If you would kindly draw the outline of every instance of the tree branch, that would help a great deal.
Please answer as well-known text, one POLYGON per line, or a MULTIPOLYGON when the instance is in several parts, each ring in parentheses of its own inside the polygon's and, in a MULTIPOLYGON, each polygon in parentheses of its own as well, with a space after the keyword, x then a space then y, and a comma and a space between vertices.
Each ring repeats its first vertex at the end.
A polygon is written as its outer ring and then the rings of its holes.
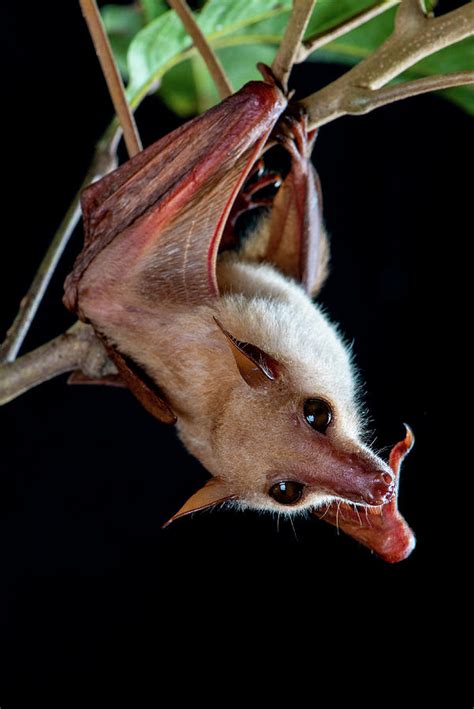
POLYGON ((308 56, 321 47, 326 45, 353 30, 365 24, 376 17, 399 4, 401 0, 383 0, 370 8, 357 14, 345 21, 324 32, 315 34, 303 42, 297 55, 295 63, 302 63, 308 56))
MULTIPOLYGON (((377 51, 330 85, 303 100, 303 104, 308 112, 311 127, 317 127, 347 113, 365 113, 381 105, 425 92, 474 82, 474 72, 461 72, 444 76, 430 77, 383 88, 389 81, 420 60, 439 50, 474 34, 474 2, 437 18, 425 17, 419 0, 402 0, 393 34, 377 51)), ((9 401, 34 386, 62 373, 79 369, 88 377, 99 379, 116 372, 104 349, 90 327, 78 322, 66 333, 12 363, 20 347, 61 254, 79 218, 79 197, 78 193, 56 235, 27 294, 21 303, 20 310, 0 350, 0 361, 9 362, 0 367, 0 404, 9 401)), ((294 0, 293 12, 284 39, 287 48, 278 52, 281 79, 286 83, 314 2, 294 0)), ((397 0, 386 0, 324 34, 309 39, 298 53, 298 61, 312 51, 395 5, 397 0)), ((115 167, 115 154, 121 131, 115 122, 97 146, 94 159, 83 186, 105 174, 115 167)), ((81 0, 81 6, 88 5, 94 0, 81 0)), ((178 0, 169 0, 179 4, 178 0)))
POLYGON ((132 157, 143 149, 134 118, 128 103, 121 78, 95 0, 79 0, 81 8, 94 44, 115 110, 123 130, 124 138, 129 156, 132 157))
POLYGON ((395 33, 402 32, 406 34, 415 32, 425 25, 426 18, 427 20, 422 4, 422 0, 404 0, 401 4, 396 16, 395 25, 395 33))
POLYGON ((0 367, 0 405, 8 403, 28 390, 61 374, 79 369, 88 377, 98 378, 117 373, 115 367, 110 361, 104 348, 95 335, 91 326, 78 322, 65 333, 44 345, 13 362, 0 367))
POLYGON ((346 104, 346 114, 363 114, 385 105, 414 96, 434 91, 465 85, 474 84, 474 70, 443 75, 437 75, 394 85, 373 91, 368 89, 357 89, 353 98, 349 98, 346 104))
POLYGON ((285 91, 288 89, 288 81, 293 65, 295 62, 300 49, 302 39, 316 2, 316 0, 293 0, 292 11, 282 40, 272 64, 272 71, 275 77, 285 91))
POLYGON ((106 174, 116 167, 116 150, 121 134, 120 128, 114 123, 97 145, 91 165, 83 182, 72 202, 42 261, 28 291, 21 301, 18 312, 12 325, 9 329, 5 339, 0 348, 0 363, 14 361, 32 322, 60 258, 81 216, 80 207, 80 195, 83 188, 106 174))
MULTIPOLYGON (((350 108, 357 103, 358 92, 365 105, 365 112, 371 110, 367 90, 377 90, 404 71, 431 54, 474 34, 474 1, 444 15, 435 18, 425 17, 417 30, 413 31, 412 15, 404 10, 393 34, 373 53, 338 79, 327 86, 302 100, 301 103, 308 115, 308 123, 311 128, 316 128, 350 112, 350 108), (408 31, 404 33, 404 22, 408 31)), ((400 10, 413 0, 402 0, 400 10)), ((378 95, 374 108, 382 104, 378 95)))
POLYGON ((188 33, 192 39, 195 46, 204 61, 215 84, 221 99, 228 97, 233 93, 233 88, 217 56, 196 22, 193 14, 190 10, 185 0, 169 0, 169 4, 176 12, 188 33))

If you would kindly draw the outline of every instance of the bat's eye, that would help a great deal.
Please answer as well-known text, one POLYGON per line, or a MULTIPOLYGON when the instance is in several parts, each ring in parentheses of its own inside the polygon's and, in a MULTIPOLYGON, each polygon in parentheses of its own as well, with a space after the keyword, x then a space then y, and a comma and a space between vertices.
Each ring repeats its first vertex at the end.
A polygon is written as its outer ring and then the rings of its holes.
POLYGON ((303 493, 304 485, 295 481, 280 481, 272 486, 269 491, 269 495, 277 502, 284 505, 292 505, 299 501, 303 493))
POLYGON ((332 412, 330 407, 323 399, 307 399, 304 404, 304 414, 307 422, 312 428, 321 433, 325 433, 332 419, 332 412))

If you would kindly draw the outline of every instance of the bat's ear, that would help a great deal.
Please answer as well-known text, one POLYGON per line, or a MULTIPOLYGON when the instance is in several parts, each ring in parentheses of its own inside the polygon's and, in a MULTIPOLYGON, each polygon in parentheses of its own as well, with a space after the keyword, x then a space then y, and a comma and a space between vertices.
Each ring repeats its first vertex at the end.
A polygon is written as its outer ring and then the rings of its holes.
POLYGON ((231 350, 240 373, 247 384, 253 388, 257 388, 266 385, 277 378, 279 371, 279 363, 273 358, 257 346, 239 340, 229 333, 218 320, 214 316, 214 319, 226 338, 231 350))
POLYGON ((192 496, 187 501, 176 514, 167 521, 163 526, 163 528, 167 526, 179 518, 197 511, 203 510, 232 499, 236 499, 236 495, 229 493, 226 483, 218 478, 211 478, 205 485, 192 496))

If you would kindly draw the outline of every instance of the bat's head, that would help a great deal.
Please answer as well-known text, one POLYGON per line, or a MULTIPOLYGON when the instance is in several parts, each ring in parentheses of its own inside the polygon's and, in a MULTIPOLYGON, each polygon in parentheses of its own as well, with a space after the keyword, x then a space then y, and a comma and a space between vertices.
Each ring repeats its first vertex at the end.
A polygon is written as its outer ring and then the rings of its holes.
POLYGON ((214 353, 213 379, 209 383, 211 409, 205 413, 204 419, 210 421, 210 428, 201 438, 192 427, 184 425, 180 433, 188 448, 198 456, 214 476, 208 485, 193 496, 177 515, 185 514, 230 499, 250 508, 292 514, 321 506, 336 499, 362 505, 377 506, 386 504, 397 491, 391 468, 364 444, 364 431, 357 402, 358 387, 349 349, 335 328, 296 283, 291 283, 268 266, 255 267, 236 262, 232 267, 233 289, 223 296, 213 319, 214 337, 219 354, 214 353), (249 287, 257 297, 246 298, 247 277, 249 287), (206 440, 206 449, 199 448, 200 441, 206 440))

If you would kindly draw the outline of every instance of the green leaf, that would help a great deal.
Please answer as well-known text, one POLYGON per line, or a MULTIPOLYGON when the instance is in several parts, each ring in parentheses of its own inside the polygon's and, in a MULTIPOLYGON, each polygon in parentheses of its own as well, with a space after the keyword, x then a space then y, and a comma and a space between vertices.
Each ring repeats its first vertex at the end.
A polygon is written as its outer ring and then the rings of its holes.
POLYGON ((472 86, 463 86, 451 89, 447 89, 440 93, 444 98, 447 98, 470 114, 474 116, 474 90, 472 86))
POLYGON ((349 19, 360 12, 369 8, 375 4, 375 0, 338 0, 335 3, 334 0, 321 0, 317 5, 308 25, 305 35, 306 38, 318 33, 323 32, 349 19))
MULTIPOLYGON (((160 95, 164 101, 174 112, 183 117, 187 117, 203 112, 219 101, 219 97, 215 86, 203 61, 199 56, 195 56, 173 67, 163 78, 159 91, 160 95)), ((270 65, 275 53, 275 47, 259 44, 246 46, 243 51, 241 47, 229 47, 217 50, 217 54, 233 86, 238 88, 248 81, 254 79, 262 79, 256 67, 258 60, 270 65)))
POLYGON ((425 13, 431 13, 434 9, 438 3, 438 0, 422 0, 424 8, 425 13))
MULTIPOLYGON (((136 106, 145 95, 161 83, 160 93, 167 104, 180 115, 187 116, 204 110, 218 100, 217 93, 207 72, 179 19, 164 0, 142 0, 131 5, 110 5, 103 8, 102 13, 122 74, 129 79, 127 94, 132 105, 136 106)), ((270 64, 286 27, 292 0, 208 0, 200 11, 195 13, 198 24, 218 54, 236 90, 250 79, 258 77, 255 65, 258 60, 270 64)), ((313 53, 311 61, 336 62, 352 65, 365 58, 387 38, 393 29, 394 8, 313 53)), ((474 64, 474 39, 468 39, 424 60, 403 75, 402 80, 467 69, 474 64)), ((374 4, 374 0, 318 0, 305 36, 326 31, 374 4)), ((471 86, 445 90, 443 94, 470 112, 474 112, 474 91, 471 86)), ((426 8, 432 8, 437 0, 424 0, 426 8)))
POLYGON ((147 24, 164 13, 169 10, 169 6, 167 4, 165 0, 141 0, 141 5, 143 9, 145 24, 147 24))
MULTIPOLYGON (((366 57, 382 44, 384 40, 388 38, 392 31, 394 26, 394 19, 397 8, 393 8, 358 28, 346 34, 318 50, 309 57, 313 61, 330 61, 332 57, 337 55, 336 61, 343 61, 344 63, 353 64, 366 57)), ((323 26, 323 30, 330 29, 323 26)))
POLYGON ((123 77, 128 78, 127 55, 128 49, 133 38, 140 30, 144 25, 143 14, 139 10, 136 4, 123 6, 113 5, 105 5, 101 10, 102 19, 116 60, 120 71, 123 77))
POLYGON ((127 92, 131 101, 145 94, 152 85, 159 80, 169 68, 183 59, 184 51, 190 46, 191 42, 178 17, 172 11, 168 11, 142 29, 134 38, 129 48, 128 55, 128 68, 130 81, 127 92))
MULTIPOLYGON (((159 17, 138 32, 131 43, 128 54, 128 66, 130 81, 127 91, 131 102, 136 103, 170 68, 191 56, 191 41, 174 12, 169 11, 159 17)), ((198 24, 211 43, 217 48, 260 42, 255 36, 255 27, 258 23, 280 16, 291 8, 291 0, 281 0, 272 2, 268 0, 208 0, 201 12, 196 15, 198 24)), ((278 42, 285 24, 283 19, 278 29, 279 35, 273 36, 272 41, 278 42)), ((239 62, 244 61, 244 49, 239 55, 239 62)), ((241 79, 246 72, 240 72, 241 79)))
POLYGON ((120 72, 124 79, 128 79, 127 53, 131 42, 137 33, 151 21, 169 10, 166 0, 141 0, 141 3, 136 2, 130 5, 105 5, 100 11, 120 72))

